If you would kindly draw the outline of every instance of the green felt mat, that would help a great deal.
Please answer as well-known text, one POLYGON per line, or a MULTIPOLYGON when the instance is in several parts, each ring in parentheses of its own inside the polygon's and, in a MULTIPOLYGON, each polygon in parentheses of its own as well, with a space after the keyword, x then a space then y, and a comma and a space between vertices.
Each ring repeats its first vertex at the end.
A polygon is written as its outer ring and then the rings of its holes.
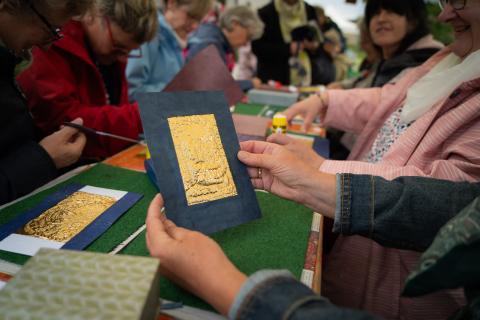
MULTIPOLYGON (((238 268, 247 274, 266 268, 273 269, 289 269, 298 279, 302 271, 312 217, 311 210, 296 204, 262 192, 257 192, 257 196, 263 215, 261 219, 230 229, 217 233, 212 236, 221 246, 228 256, 238 268)), ((146 174, 100 164, 87 171, 65 182, 4 209, 0 211, 0 226, 26 210, 35 206, 45 197, 67 184, 73 182, 106 188, 115 189, 143 194, 144 198, 140 201, 119 219, 116 223, 86 249, 87 251, 108 252, 124 240, 144 223, 148 206, 156 193, 146 174)), ((162 279, 160 288, 162 298, 175 301, 182 301, 187 305, 203 308, 210 309, 208 305, 174 285, 166 279, 162 279)), ((121 253, 126 254, 144 256, 148 255, 145 240, 145 235, 141 234, 126 248, 121 253)), ((26 256, 0 251, 0 259, 22 264, 29 260, 26 256)))
POLYGON ((257 115, 259 116, 273 118, 273 115, 286 109, 286 107, 269 105, 260 104, 242 103, 238 103, 235 107, 234 113, 248 115, 257 115))

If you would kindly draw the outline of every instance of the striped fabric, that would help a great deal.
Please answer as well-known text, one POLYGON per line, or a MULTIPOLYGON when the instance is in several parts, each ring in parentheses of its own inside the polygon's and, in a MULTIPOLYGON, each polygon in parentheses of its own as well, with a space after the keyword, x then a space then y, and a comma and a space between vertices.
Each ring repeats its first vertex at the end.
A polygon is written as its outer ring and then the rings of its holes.
MULTIPOLYGON (((446 99, 438 104, 411 125, 394 143, 379 163, 372 164, 359 161, 370 149, 382 125, 390 115, 403 105, 408 88, 451 51, 447 48, 435 55, 423 65, 412 70, 395 83, 379 88, 338 91, 329 91, 329 106, 324 121, 326 125, 360 134, 356 144, 347 161, 325 161, 319 170, 330 173, 349 173, 378 175, 390 180, 399 176, 426 176, 451 180, 480 181, 480 65, 477 79, 461 85, 446 99)), ((339 236, 331 253, 327 258, 324 274, 323 294, 339 305, 364 309, 388 319, 445 319, 464 302, 462 291, 445 291, 414 299, 400 298, 401 291, 406 278, 415 265, 420 253, 409 251, 384 248, 370 240, 358 236, 346 237, 339 236)))

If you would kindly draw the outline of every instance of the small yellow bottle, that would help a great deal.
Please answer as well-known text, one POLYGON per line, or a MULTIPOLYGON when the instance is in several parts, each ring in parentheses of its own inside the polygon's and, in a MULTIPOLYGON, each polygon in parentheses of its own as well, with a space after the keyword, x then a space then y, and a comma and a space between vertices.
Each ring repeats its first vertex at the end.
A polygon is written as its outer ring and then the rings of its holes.
POLYGON ((287 131, 287 119, 285 115, 283 114, 277 113, 279 114, 274 115, 272 122, 272 133, 281 133, 285 134, 287 131))

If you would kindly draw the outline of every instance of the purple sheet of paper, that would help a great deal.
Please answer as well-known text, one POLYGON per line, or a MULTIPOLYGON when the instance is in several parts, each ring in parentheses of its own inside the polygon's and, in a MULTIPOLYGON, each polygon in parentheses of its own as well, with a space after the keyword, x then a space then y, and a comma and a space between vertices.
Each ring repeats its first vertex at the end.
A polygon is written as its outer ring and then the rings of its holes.
POLYGON ((225 95, 230 106, 234 105, 240 101, 244 95, 242 90, 232 77, 225 64, 214 45, 210 45, 204 49, 191 59, 163 90, 165 92, 192 91, 224 91, 225 95))

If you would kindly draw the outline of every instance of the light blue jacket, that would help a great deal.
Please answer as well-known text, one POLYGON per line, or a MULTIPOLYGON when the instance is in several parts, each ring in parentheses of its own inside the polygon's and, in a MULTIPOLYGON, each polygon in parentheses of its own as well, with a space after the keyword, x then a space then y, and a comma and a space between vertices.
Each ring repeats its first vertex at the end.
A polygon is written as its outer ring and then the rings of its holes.
POLYGON ((184 63, 182 57, 182 50, 173 31, 162 14, 158 11, 158 16, 159 26, 157 34, 151 42, 146 43, 141 46, 142 58, 129 58, 126 70, 126 73, 129 85, 129 97, 131 101, 135 101, 137 93, 150 92, 160 92, 172 79, 180 70, 184 63))

